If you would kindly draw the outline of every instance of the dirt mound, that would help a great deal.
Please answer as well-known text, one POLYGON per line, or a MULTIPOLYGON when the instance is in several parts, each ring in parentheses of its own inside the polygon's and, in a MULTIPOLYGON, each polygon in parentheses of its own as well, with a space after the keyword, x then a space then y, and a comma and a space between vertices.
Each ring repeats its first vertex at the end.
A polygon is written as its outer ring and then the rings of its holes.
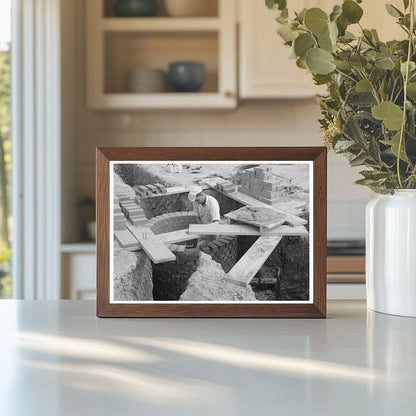
POLYGON ((114 191, 115 195, 119 194, 123 194, 126 193, 129 198, 134 198, 135 196, 135 192, 130 186, 126 184, 120 176, 115 172, 114 173, 114 191))
POLYGON ((114 250, 114 300, 118 301, 153 300, 152 266, 148 257, 142 252, 129 252, 115 245, 114 250))
POLYGON ((244 288, 223 280, 226 274, 219 264, 213 260, 209 255, 201 252, 198 268, 190 277, 187 288, 181 296, 179 301, 256 301, 255 294, 250 287, 244 288))

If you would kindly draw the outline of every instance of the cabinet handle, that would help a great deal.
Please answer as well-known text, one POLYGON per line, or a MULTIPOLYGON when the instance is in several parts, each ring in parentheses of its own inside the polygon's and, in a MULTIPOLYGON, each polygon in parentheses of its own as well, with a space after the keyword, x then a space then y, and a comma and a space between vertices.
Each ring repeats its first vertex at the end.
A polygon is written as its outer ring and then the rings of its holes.
POLYGON ((233 92, 229 91, 225 91, 224 95, 225 95, 226 98, 233 98, 234 96, 233 92))

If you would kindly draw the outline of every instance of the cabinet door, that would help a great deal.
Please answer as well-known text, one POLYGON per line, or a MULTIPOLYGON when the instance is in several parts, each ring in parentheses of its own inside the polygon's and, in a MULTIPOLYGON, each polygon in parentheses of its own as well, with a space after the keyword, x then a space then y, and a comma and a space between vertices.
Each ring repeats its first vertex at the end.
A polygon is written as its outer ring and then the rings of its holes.
MULTIPOLYGON (((275 18, 279 13, 268 9, 262 0, 239 0, 240 21, 239 30, 240 34, 239 69, 239 86, 241 98, 304 98, 316 95, 319 90, 314 84, 310 75, 296 66, 295 60, 289 58, 290 48, 284 45, 280 37, 276 32, 277 26, 275 18)), ((291 0, 290 5, 290 12, 299 11, 306 7, 313 7, 310 0, 291 0)), ((320 2, 314 1, 315 6, 320 2)))
MULTIPOLYGON (((279 13, 267 9, 264 0, 239 0, 240 37, 239 52, 239 90, 241 98, 307 98, 326 91, 321 87, 315 86, 309 74, 305 71, 298 68, 294 60, 289 58, 290 50, 276 33, 277 26, 275 18, 279 13)), ((361 4, 364 10, 364 15, 361 22, 364 27, 377 29, 382 40, 403 39, 403 33, 393 19, 386 11, 384 3, 376 1, 368 1, 361 4)), ((329 13, 334 4, 342 4, 339 0, 292 0, 288 2, 291 15, 295 11, 300 11, 304 8, 319 7, 329 13)), ((389 2, 402 9, 402 0, 393 0, 389 2)), ((361 29, 356 25, 352 25, 349 30, 358 34, 361 29)))

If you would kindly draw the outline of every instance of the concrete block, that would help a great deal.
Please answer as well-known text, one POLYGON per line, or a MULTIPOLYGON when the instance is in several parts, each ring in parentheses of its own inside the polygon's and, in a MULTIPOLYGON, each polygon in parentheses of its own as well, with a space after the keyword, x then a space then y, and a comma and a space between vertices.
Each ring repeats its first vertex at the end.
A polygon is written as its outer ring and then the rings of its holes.
POLYGON ((126 229, 126 222, 124 221, 114 221, 114 229, 115 231, 124 230, 126 229))

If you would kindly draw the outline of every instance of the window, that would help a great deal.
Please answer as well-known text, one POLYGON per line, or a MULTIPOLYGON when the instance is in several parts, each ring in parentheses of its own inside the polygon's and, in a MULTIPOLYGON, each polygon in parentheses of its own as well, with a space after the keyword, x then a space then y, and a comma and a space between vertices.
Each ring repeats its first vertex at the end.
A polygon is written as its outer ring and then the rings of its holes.
POLYGON ((10 152, 11 148, 10 129, 10 56, 11 30, 11 0, 0 0, 0 298, 6 298, 11 297, 12 289, 10 259, 10 227, 11 223, 10 212, 10 179, 11 157, 10 152))

